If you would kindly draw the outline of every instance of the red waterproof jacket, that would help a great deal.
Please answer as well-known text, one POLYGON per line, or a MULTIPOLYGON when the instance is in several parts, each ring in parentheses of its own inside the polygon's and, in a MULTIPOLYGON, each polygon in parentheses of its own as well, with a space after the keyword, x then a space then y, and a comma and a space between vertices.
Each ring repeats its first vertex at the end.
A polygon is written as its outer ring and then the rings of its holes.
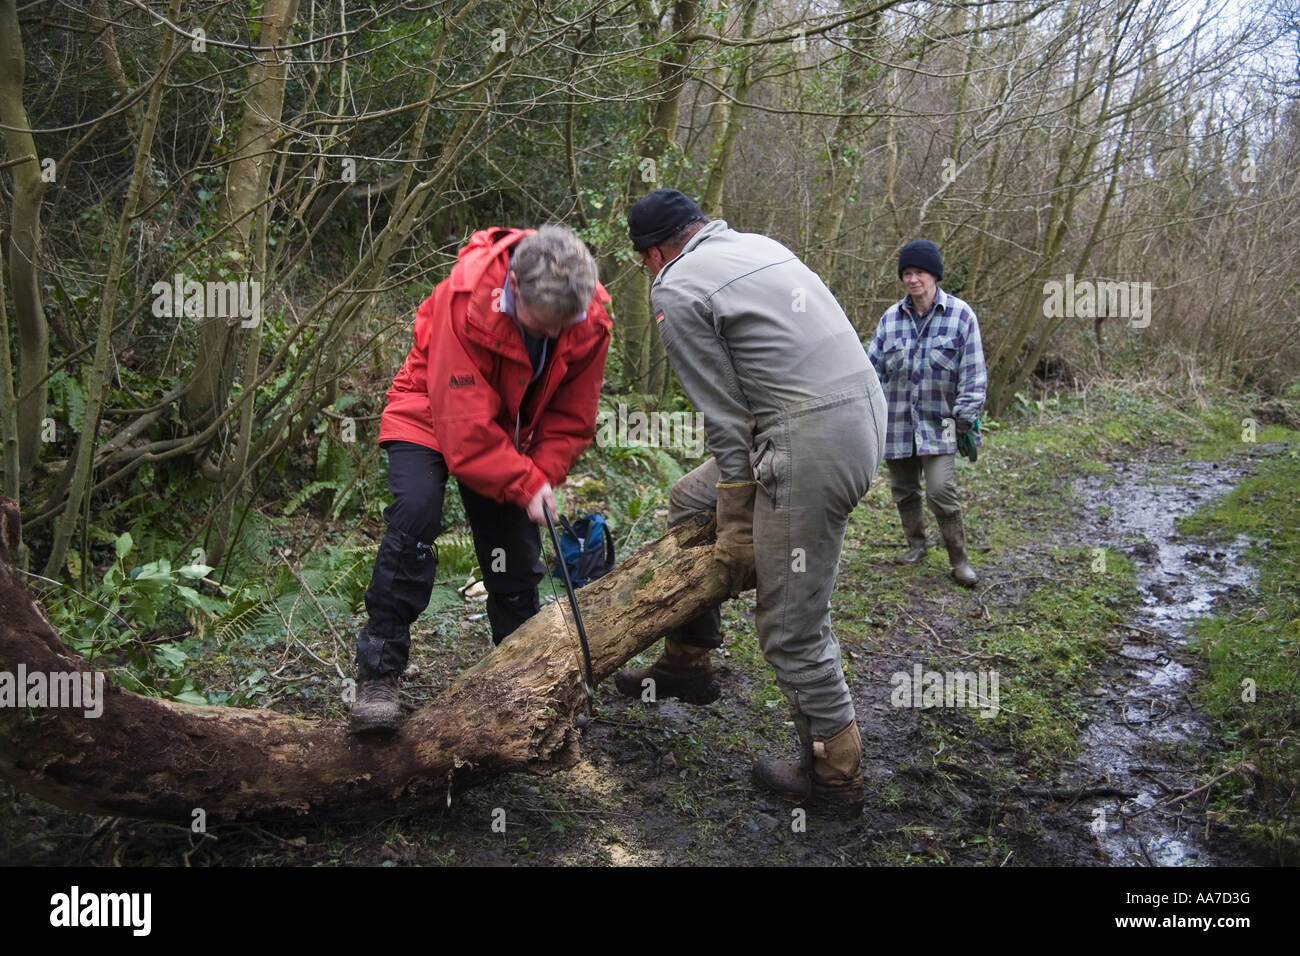
POLYGON ((404 440, 435 449, 445 457, 449 472, 479 495, 525 507, 546 481, 557 487, 595 434, 597 408, 612 327, 605 305, 610 297, 598 282, 584 320, 563 330, 548 346, 550 353, 541 377, 530 387, 533 371, 519 331, 510 315, 498 309, 508 272, 508 249, 536 230, 492 228, 474 233, 448 278, 438 284, 416 312, 413 344, 387 395, 378 441, 404 440))

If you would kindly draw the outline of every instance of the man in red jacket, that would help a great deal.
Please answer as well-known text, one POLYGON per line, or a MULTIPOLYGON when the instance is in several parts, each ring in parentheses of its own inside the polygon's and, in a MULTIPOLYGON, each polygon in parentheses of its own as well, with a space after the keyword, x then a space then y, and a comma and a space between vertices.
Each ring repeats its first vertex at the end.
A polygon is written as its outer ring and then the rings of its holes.
POLYGON ((598 398, 610 339, 609 296, 598 282, 596 262, 579 239, 561 226, 544 226, 538 231, 494 228, 474 233, 449 275, 418 308, 414 323, 414 343, 393 383, 381 421, 379 442, 389 455, 389 488, 394 500, 383 512, 388 525, 365 597, 369 617, 357 647, 358 695, 351 714, 352 732, 393 731, 398 720, 398 680, 407 663, 411 625, 428 604, 435 578, 437 558, 432 545, 442 529, 443 498, 448 475, 456 477, 488 593, 487 612, 494 643, 499 643, 539 609, 537 586, 544 574, 537 523, 544 521, 543 507, 555 514, 553 491, 595 435, 598 398))

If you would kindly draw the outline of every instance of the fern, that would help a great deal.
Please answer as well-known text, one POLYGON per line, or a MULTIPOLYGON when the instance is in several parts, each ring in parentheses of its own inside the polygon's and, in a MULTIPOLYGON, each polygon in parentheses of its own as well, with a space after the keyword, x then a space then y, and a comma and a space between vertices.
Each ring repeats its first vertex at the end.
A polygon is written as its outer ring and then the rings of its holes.
POLYGON ((62 369, 52 374, 49 379, 50 402, 60 411, 69 431, 74 434, 81 429, 86 397, 86 393, 80 382, 62 369))
POLYGON ((233 602, 229 613, 221 618, 214 629, 215 635, 219 642, 224 644, 240 640, 250 631, 256 629, 256 625, 267 612, 269 601, 263 597, 234 603, 233 602))
POLYGON ((317 475, 323 477, 329 475, 327 468, 331 450, 331 438, 327 422, 322 422, 320 427, 321 437, 318 447, 315 466, 317 475))
POLYGON ((444 534, 437 539, 437 551, 440 571, 445 575, 463 577, 473 571, 479 565, 471 534, 466 533, 444 534))
POLYGON ((337 481, 316 481, 311 483, 294 495, 285 506, 284 515, 290 516, 308 499, 322 490, 333 490, 337 493, 340 487, 337 481))
POLYGON ((326 587, 326 594, 336 594, 348 603, 349 608, 357 606, 369 582, 374 558, 368 551, 359 551, 354 553, 354 559, 346 566, 340 569, 333 582, 326 587))
POLYGON ((317 602, 331 620, 344 619, 351 616, 360 604, 373 564, 373 553, 369 548, 331 546, 309 555, 295 577, 283 566, 267 570, 232 598, 230 612, 216 625, 215 634, 223 645, 235 642, 272 642, 283 636, 286 619, 295 632, 327 629, 328 625, 316 607, 317 602))
POLYGON ((362 476, 358 471, 346 487, 335 495, 334 503, 330 513, 332 520, 338 520, 348 502, 360 488, 362 476))

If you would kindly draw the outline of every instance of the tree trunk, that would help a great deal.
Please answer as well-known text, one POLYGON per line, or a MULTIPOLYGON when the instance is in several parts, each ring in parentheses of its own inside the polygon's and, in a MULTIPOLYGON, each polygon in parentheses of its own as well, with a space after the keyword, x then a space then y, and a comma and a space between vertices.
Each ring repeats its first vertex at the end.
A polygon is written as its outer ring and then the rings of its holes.
MULTIPOLYGON (((736 101, 734 105, 721 93, 715 108, 718 112, 714 140, 710 150, 709 173, 699 204, 709 218, 723 218, 723 194, 736 140, 742 126, 741 119, 742 103, 747 100, 752 87, 751 70, 755 56, 752 51, 747 51, 740 64, 733 69, 729 84, 736 101)), ((758 4, 757 0, 746 0, 742 8, 741 39, 749 39, 753 37, 758 4)))
MULTIPOLYGON (((265 277, 256 274, 253 263, 264 259, 265 236, 257 228, 257 210, 268 201, 268 192, 277 141, 281 138, 280 123, 291 57, 275 48, 291 39, 299 0, 274 0, 264 5, 259 21, 261 26, 256 61, 249 70, 241 117, 239 138, 227 172, 225 188, 218 213, 217 232, 229 234, 227 251, 235 253, 251 272, 247 279, 261 282, 265 277)), ((236 363, 230 357, 240 354, 239 323, 226 317, 204 316, 198 326, 199 338, 193 378, 182 403, 185 420, 201 428, 223 411, 232 385, 236 363)), ((214 271, 207 278, 218 279, 214 271)))
MULTIPOLYGON (((18 403, 13 388, 13 375, 9 347, 9 327, 3 273, 0 269, 0 447, 4 450, 0 457, 3 467, 0 471, 0 494, 16 500, 19 495, 20 482, 19 465, 21 459, 19 452, 18 403)), ((15 541, 14 556, 21 565, 21 542, 15 541)))
MULTIPOLYGON (((201 809, 209 822, 292 819, 310 814, 313 821, 381 817, 444 805, 449 793, 506 772, 549 773, 576 763, 580 735, 575 722, 584 705, 582 656, 567 603, 551 604, 447 688, 436 701, 406 719, 392 737, 363 740, 350 736, 343 721, 306 720, 265 710, 178 704, 105 686, 100 717, 89 719, 81 708, 0 708, 0 775, 16 787, 68 810, 176 821, 188 824, 201 809)), ((680 526, 631 555, 618 569, 578 592, 597 683, 671 629, 725 595, 712 566, 712 522, 702 519, 680 526)), ((87 670, 86 662, 61 643, 19 580, 11 561, 19 530, 17 505, 0 497, 0 673, 63 673, 87 670)))
MULTIPOLYGON (((629 171, 625 187, 624 204, 627 209, 651 190, 670 185, 661 168, 673 145, 692 46, 687 34, 694 26, 699 15, 699 4, 693 0, 678 0, 672 4, 671 24, 663 27, 658 9, 649 4, 637 4, 643 34, 650 43, 666 44, 662 53, 658 54, 657 89, 662 92, 650 108, 645 132, 635 146, 637 162, 629 171)), ((664 397, 670 382, 667 358, 651 315, 647 280, 637 270, 628 270, 612 291, 620 315, 621 357, 625 385, 647 395, 664 397)))
MULTIPOLYGON (((870 83, 871 58, 878 45, 882 14, 877 12, 860 21, 855 21, 847 27, 846 61, 840 74, 838 108, 844 111, 837 119, 820 169, 826 185, 820 192, 817 207, 812 214, 812 234, 808 245, 813 251, 809 264, 832 289, 837 287, 836 271, 841 255, 843 224, 861 174, 861 151, 867 134, 879 120, 879 115, 865 119, 857 114, 863 111, 870 83)), ((847 8, 857 13, 866 4, 856 3, 847 8)))
POLYGON ((13 298, 18 350, 18 457, 16 465, 24 482, 30 477, 38 454, 47 397, 49 329, 43 309, 39 265, 41 254, 41 207, 46 185, 23 99, 25 59, 15 0, 1 0, 0 5, 0 121, 4 121, 5 163, 12 178, 8 249, 9 285, 13 298))

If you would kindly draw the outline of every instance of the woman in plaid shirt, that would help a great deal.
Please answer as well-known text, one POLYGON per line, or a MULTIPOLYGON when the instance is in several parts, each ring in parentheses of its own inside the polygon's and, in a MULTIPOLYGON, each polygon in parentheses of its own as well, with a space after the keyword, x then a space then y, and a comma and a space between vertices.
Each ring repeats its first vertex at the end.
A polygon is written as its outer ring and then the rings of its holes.
MULTIPOLYGON (((942 257, 934 243, 923 239, 907 243, 899 254, 898 273, 908 294, 882 316, 867 354, 881 380, 888 405, 886 455, 893 499, 898 508, 909 547, 901 561, 917 565, 927 553, 920 484, 924 474, 925 498, 935 516, 949 555, 952 578, 964 586, 974 586, 978 579, 966 556, 963 519, 953 473, 958 435, 972 431, 986 395, 986 371, 978 321, 972 308, 964 301, 943 291, 938 285, 943 275, 942 257)), ((978 445, 980 433, 973 431, 971 436, 978 445)))

